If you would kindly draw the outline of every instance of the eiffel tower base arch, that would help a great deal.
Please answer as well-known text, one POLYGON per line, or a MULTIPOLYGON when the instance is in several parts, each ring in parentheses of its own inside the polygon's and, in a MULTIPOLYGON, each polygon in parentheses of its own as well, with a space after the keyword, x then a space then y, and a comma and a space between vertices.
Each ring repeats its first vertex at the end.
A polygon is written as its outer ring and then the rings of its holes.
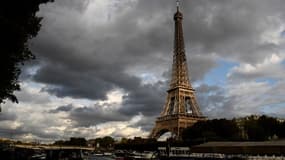
POLYGON ((199 121, 204 121, 207 119, 204 117, 197 117, 186 115, 166 115, 168 116, 159 117, 157 118, 155 126, 152 131, 149 137, 149 138, 153 138, 157 139, 162 135, 167 132, 171 132, 173 138, 178 140, 182 138, 182 133, 184 129, 190 127, 194 124, 199 121))

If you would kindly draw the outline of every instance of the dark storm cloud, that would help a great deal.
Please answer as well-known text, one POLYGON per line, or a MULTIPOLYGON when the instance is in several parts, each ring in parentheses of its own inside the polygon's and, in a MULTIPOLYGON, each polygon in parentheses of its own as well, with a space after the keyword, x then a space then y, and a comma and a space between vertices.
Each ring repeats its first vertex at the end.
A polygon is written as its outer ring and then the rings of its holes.
POLYGON ((284 10, 284 1, 277 0, 271 1, 266 1, 254 0, 250 1, 240 0, 229 1, 219 0, 204 0, 202 1, 184 1, 185 5, 184 8, 184 14, 189 15, 184 26, 189 30, 185 34, 188 38, 189 42, 195 47, 200 48, 204 54, 213 53, 213 52, 228 58, 248 62, 253 62, 260 61, 270 51, 278 48, 279 47, 270 42, 261 42, 261 35, 269 29, 276 29, 280 17, 284 19, 282 10, 284 10), (188 9, 185 9, 186 5, 188 9))
MULTIPOLYGON (((59 133, 55 132, 50 132, 46 130, 48 129, 44 127, 49 124, 47 123, 44 125, 35 125, 37 126, 29 125, 21 125, 15 128, 13 127, 14 128, 7 126, 0 126, 0 136, 3 137, 8 137, 14 139, 23 139, 23 135, 24 136, 31 134, 34 136, 37 136, 37 138, 44 139, 49 139, 53 138, 55 139, 59 138, 59 133)), ((32 140, 31 138, 30 140, 32 140)))
POLYGON ((11 121, 16 120, 17 117, 16 114, 15 114, 8 112, 2 112, 1 110, 0 115, 0 121, 11 121))
POLYGON ((254 114, 267 114, 271 115, 275 114, 279 117, 284 117, 283 111, 279 111, 283 107, 274 107, 274 105, 283 104, 284 100, 283 96, 284 90, 284 82, 276 82, 273 87, 269 87, 270 85, 266 83, 259 83, 249 82, 238 85, 233 88, 229 89, 223 88, 219 86, 212 86, 204 84, 200 85, 197 89, 197 96, 200 107, 202 110, 202 112, 210 118, 231 118, 239 116, 244 116, 254 114), (266 112, 267 106, 271 109, 266 112))
MULTIPOLYGON (((126 67, 138 62, 139 64, 140 59, 146 59, 146 54, 150 54, 150 47, 147 45, 155 45, 155 43, 147 42, 147 35, 157 35, 151 32, 143 36, 140 35, 134 36, 132 34, 130 38, 124 38, 124 35, 110 39, 99 38, 94 40, 92 36, 86 39, 96 41, 88 47, 92 49, 90 54, 83 45, 78 48, 71 46, 66 46, 65 42, 73 41, 69 40, 60 41, 55 37, 51 37, 51 35, 42 35, 46 37, 39 36, 39 44, 34 47, 36 52, 40 53, 39 58, 45 60, 45 63, 35 76, 34 79, 39 82, 42 82, 53 85, 51 87, 44 89, 60 97, 67 96, 78 98, 100 99, 104 99, 107 92, 116 87, 126 89, 130 87, 137 86, 141 83, 139 79, 125 73, 126 67), (92 89, 89 87, 91 86, 95 87, 92 89)), ((157 42, 155 39, 153 42, 157 42)), ((56 36, 61 33, 54 35, 56 36)))
POLYGON ((49 113, 55 113, 64 112, 68 112, 72 110, 74 108, 72 104, 68 104, 70 105, 60 106, 55 109, 50 110, 49 113))
POLYGON ((76 0, 61 0, 57 2, 57 6, 58 5, 62 7, 65 7, 69 9, 73 9, 77 11, 84 11, 88 5, 89 4, 89 0, 84 0, 80 1, 76 0))
POLYGON ((206 84, 203 84, 196 88, 197 97, 199 104, 200 107, 203 113, 204 113, 207 115, 213 115, 213 113, 211 113, 213 109, 218 110, 222 109, 221 108, 221 106, 223 106, 226 100, 224 92, 224 90, 218 86, 210 86, 206 84))
MULTIPOLYGON (((34 80, 48 84, 53 86, 45 89, 60 97, 69 96, 76 98, 103 99, 107 92, 116 87, 126 89, 133 84, 139 87, 141 80, 124 73, 132 65, 143 66, 147 65, 154 66, 165 59, 158 58, 167 56, 169 67, 171 64, 172 40, 173 30, 172 13, 167 17, 152 10, 153 14, 157 14, 162 19, 160 23, 153 22, 151 28, 146 30, 138 26, 138 19, 145 19, 153 17, 142 10, 139 1, 138 8, 131 11, 133 18, 123 17, 116 23, 114 27, 109 27, 105 30, 106 34, 116 32, 117 36, 110 38, 108 36, 96 37, 96 27, 94 30, 94 35, 88 35, 91 37, 81 37, 84 35, 78 35, 72 31, 71 35, 75 34, 72 40, 68 37, 64 37, 65 33, 59 28, 65 28, 67 24, 63 23, 52 30, 55 33, 51 33, 50 29, 43 28, 43 32, 35 42, 34 49, 38 54, 39 59, 47 62, 40 68, 34 78, 34 80), (85 45, 78 46, 74 44, 78 41, 93 41, 94 44, 85 45), (94 86, 95 89, 91 90, 89 86, 94 86)), ((209 61, 208 66, 203 69, 196 72, 202 74, 207 71, 213 62, 209 61)), ((83 32, 81 27, 74 27, 79 33, 83 32)), ((79 25, 76 21, 73 25, 75 26, 79 25)), ((67 27, 65 32, 70 32, 67 27)), ((203 77, 201 76, 192 76, 195 77, 203 77)), ((134 88, 134 85, 129 88, 134 88)))
POLYGON ((58 67, 55 65, 51 65, 54 67, 48 67, 49 65, 39 70, 39 73, 35 75, 34 80, 52 85, 42 89, 45 91, 47 91, 59 97, 64 97, 69 96, 74 98, 78 98, 101 99, 106 99, 106 93, 113 88, 113 85, 98 76, 91 76, 97 74, 93 72, 79 72, 62 67, 58 67))
POLYGON ((128 95, 123 98, 123 103, 119 106, 116 104, 96 104, 93 106, 88 106, 77 108, 72 109, 69 114, 69 118, 76 122, 76 126, 87 126, 98 125, 96 124, 112 121, 124 121, 128 120, 135 115, 143 114, 146 117, 139 122, 134 125, 141 126, 143 130, 150 129, 153 124, 151 123, 146 123, 147 120, 151 119, 153 120, 155 116, 159 115, 163 107, 163 104, 166 97, 166 92, 167 88, 164 86, 168 86, 163 82, 158 82, 154 84, 136 85, 128 85, 127 90, 128 88, 128 95), (113 109, 118 108, 120 109, 113 109))
MULTIPOLYGON (((89 107, 85 107, 72 110, 70 116, 81 125, 90 125, 95 122, 102 122, 120 120, 124 120, 128 117, 141 113, 147 116, 158 115, 162 108, 166 95, 167 83, 159 82, 152 84, 143 84, 144 80, 129 72, 133 68, 148 68, 147 72, 152 72, 159 77, 170 68, 172 61, 174 23, 173 22, 173 14, 175 10, 175 2, 170 0, 152 1, 138 1, 138 3, 132 4, 130 9, 124 14, 117 16, 118 12, 111 14, 112 11, 106 10, 110 16, 107 21, 101 22, 99 17, 95 14, 93 20, 84 21, 82 16, 87 6, 92 1, 66 1, 55 2, 41 12, 44 18, 42 30, 39 35, 32 43, 32 47, 38 58, 40 68, 32 78, 37 82, 49 85, 43 89, 59 97, 86 98, 93 100, 101 100, 106 99, 106 94, 110 91, 117 88, 123 89, 127 94, 124 98, 123 104, 119 111, 119 117, 115 118, 114 114, 97 114, 104 112, 89 107), (164 69, 160 74, 155 70, 159 68, 164 69)), ((238 61, 253 62, 262 60, 265 54, 273 50, 278 50, 278 46, 269 42, 260 42, 260 36, 266 29, 275 27, 274 20, 270 21, 270 16, 283 15, 282 8, 284 1, 279 0, 269 1, 253 0, 249 1, 243 0, 199 0, 194 1, 183 1, 181 8, 184 15, 184 28, 187 56, 191 81, 200 81, 209 70, 216 66, 216 60, 211 54, 215 54, 221 58, 226 58, 238 61)), ((201 94, 199 87, 197 90, 202 109, 206 110, 214 106, 231 105, 229 100, 224 96, 219 88, 210 88, 213 94, 209 96, 203 96, 203 86, 201 86, 201 94)), ((123 6, 118 3, 119 8, 123 6)))
POLYGON ((100 124, 98 123, 102 123, 110 121, 123 121, 128 120, 128 117, 125 116, 121 114, 115 110, 111 108, 109 108, 113 106, 108 106, 108 108, 104 108, 104 107, 98 104, 95 104, 95 106, 91 106, 87 107, 88 106, 73 109, 69 114, 69 118, 72 120, 76 122, 76 126, 94 126, 100 124))
POLYGON ((157 117, 157 115, 153 116, 146 116, 142 117, 142 119, 138 122, 132 125, 129 126, 131 127, 141 127, 141 129, 148 132, 151 131, 155 124, 155 121, 157 117))
POLYGON ((46 139, 50 140, 51 138, 56 139, 58 139, 60 136, 61 135, 57 132, 53 132, 47 131, 45 127, 35 126, 23 126, 19 127, 13 130, 13 133, 12 131, 14 138, 20 139, 19 138, 21 137, 22 140, 22 137, 26 135, 31 134, 32 131, 32 135, 37 136, 37 138, 42 139, 46 139))
POLYGON ((208 70, 217 66, 216 62, 211 58, 213 57, 202 56, 192 55, 192 56, 190 55, 188 59, 189 59, 188 62, 189 62, 188 67, 189 76, 192 83, 203 79, 206 73, 210 71, 208 70))
POLYGON ((231 118, 239 114, 241 114, 236 112, 235 105, 239 103, 238 102, 239 98, 235 96, 228 96, 225 89, 215 85, 211 86, 206 84, 201 84, 200 86, 196 88, 197 93, 197 97, 202 113, 210 118, 231 118))
POLYGON ((162 82, 158 82, 154 84, 149 84, 138 86, 129 91, 129 95, 125 97, 122 106, 119 111, 120 112, 124 114, 129 116, 134 115, 141 113, 146 116, 150 116, 159 115, 163 107, 163 103, 166 97, 166 93, 167 87, 166 89, 166 84, 162 82))
POLYGON ((20 129, 12 129, 8 128, 10 129, 4 128, 0 128, 0 135, 1 137, 5 137, 14 138, 24 134, 25 134, 29 133, 20 129))
POLYGON ((210 86, 206 84, 201 84, 197 89, 196 87, 196 91, 200 93, 201 94, 207 94, 221 90, 220 89, 220 87, 218 86, 210 86))

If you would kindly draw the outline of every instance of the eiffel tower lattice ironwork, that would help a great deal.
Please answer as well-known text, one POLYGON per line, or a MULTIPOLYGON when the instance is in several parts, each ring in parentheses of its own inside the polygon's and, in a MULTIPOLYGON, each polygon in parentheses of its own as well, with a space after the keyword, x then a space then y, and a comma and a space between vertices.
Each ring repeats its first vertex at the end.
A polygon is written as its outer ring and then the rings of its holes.
POLYGON ((173 137, 180 140, 181 136, 182 130, 186 128, 191 126, 198 121, 207 119, 201 113, 196 99, 195 92, 190 83, 189 80, 185 50, 183 32, 182 23, 183 15, 179 9, 179 1, 177 5, 177 10, 174 15, 175 27, 174 46, 174 50, 171 81, 165 104, 163 110, 160 115, 157 119, 154 127, 149 137, 152 138, 158 138, 166 132, 171 132, 173 137))

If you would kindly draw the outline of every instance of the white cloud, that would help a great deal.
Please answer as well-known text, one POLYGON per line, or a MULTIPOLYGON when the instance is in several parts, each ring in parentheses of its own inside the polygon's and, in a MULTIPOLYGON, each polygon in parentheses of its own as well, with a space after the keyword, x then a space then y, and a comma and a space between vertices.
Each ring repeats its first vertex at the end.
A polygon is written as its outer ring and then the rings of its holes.
POLYGON ((232 80, 249 79, 253 80, 259 78, 273 78, 278 80, 279 79, 285 79, 285 77, 283 73, 284 67, 285 69, 284 64, 281 63, 285 60, 285 53, 279 54, 274 53, 264 58, 262 62, 254 64, 244 63, 242 63, 238 66, 236 66, 230 70, 230 71, 227 75, 228 78, 232 80))
POLYGON ((107 94, 107 98, 106 100, 102 100, 94 101, 101 105, 104 104, 118 104, 115 106, 120 106, 120 105, 123 101, 123 96, 127 95, 123 92, 123 91, 119 89, 114 89, 116 90, 113 90, 108 93, 107 94))
POLYGON ((92 23, 100 26, 110 22, 112 23, 117 20, 121 18, 120 17, 124 16, 135 4, 136 2, 136 0, 127 0, 123 1, 115 0, 110 0, 106 1, 102 0, 91 0, 88 5, 83 15, 83 18, 87 24, 90 23, 92 23))
POLYGON ((67 139, 73 136, 77 137, 79 136, 87 138, 93 138, 105 136, 123 137, 146 136, 147 132, 144 131, 139 127, 134 126, 142 119, 143 115, 136 115, 128 121, 118 121, 102 123, 95 126, 93 125, 86 127, 80 126, 76 126, 76 122, 68 117, 68 113, 64 112, 53 113, 47 112, 52 109, 55 109, 59 106, 63 106, 71 103, 75 108, 79 108, 85 105, 90 106, 94 104, 102 105, 102 109, 98 108, 97 111, 106 116, 112 113, 116 116, 114 112, 119 108, 113 106, 120 106, 123 100, 124 92, 121 90, 114 90, 108 93, 106 100, 99 101, 93 101, 82 99, 60 98, 49 95, 47 92, 43 92, 41 89, 44 85, 26 82, 23 82, 22 87, 22 91, 18 92, 17 95, 20 100, 26 100, 21 102, 18 104, 7 102, 3 107, 3 114, 17 113, 16 119, 12 121, 10 120, 0 121, 0 128, 3 130, 8 130, 16 132, 22 132, 12 136, 17 139, 22 139, 26 141, 32 141, 38 139, 42 140, 67 139))
POLYGON ((281 17, 275 16, 269 16, 265 18, 267 20, 265 25, 269 25, 267 30, 262 34, 261 35, 261 43, 271 43, 277 45, 279 45, 285 42, 284 38, 282 37, 282 33, 285 29, 285 25, 281 17))
MULTIPOLYGON (((37 38, 31 44, 41 65, 46 63, 46 66, 37 66, 26 72, 33 77, 22 82, 22 91, 16 93, 21 103, 15 104, 8 102, 2 106, 3 111, 0 123, 0 129, 16 131, 14 137, 29 139, 37 138, 42 139, 54 139, 67 138, 73 136, 91 138, 109 135, 116 137, 146 136, 148 134, 145 130, 153 121, 153 117, 145 117, 141 112, 155 114, 152 109, 157 110, 160 106, 156 108, 148 108, 155 103, 160 105, 160 96, 156 90, 148 94, 147 90, 151 90, 158 81, 166 81, 165 73, 169 71, 172 63, 172 51, 173 25, 171 21, 175 3, 168 1, 105 0, 62 0, 42 6, 39 15, 44 17, 41 30, 37 38), (58 97, 47 92, 44 88, 52 87, 48 84, 62 85, 69 89, 78 89, 84 93, 72 97, 77 91, 58 97), (52 68, 51 73, 47 72, 36 84, 32 78, 42 72, 44 67, 47 71, 52 68), (69 111, 48 112, 68 105, 72 106, 69 111), (92 100, 93 94, 88 98, 90 89, 103 94, 97 95, 97 100, 92 100), (90 79, 97 82, 89 84, 90 79), (72 115, 76 110, 77 114, 72 115), (141 87, 133 86, 145 85, 141 87), (120 112, 122 108, 126 110, 120 112), (128 99, 129 103, 125 103, 128 99)), ((221 57, 239 64, 230 70, 227 76, 228 80, 222 88, 223 90, 208 96, 215 102, 203 107, 209 115, 214 117, 229 116, 238 116, 263 112, 265 108, 272 104, 279 104, 284 102, 284 64, 285 56, 284 49, 285 39, 280 35, 285 29, 282 5, 274 1, 270 2, 258 0, 246 1, 240 1, 236 0, 223 3, 216 1, 187 1, 183 3, 185 41, 191 79, 199 84, 199 80, 203 79, 206 73, 216 66, 215 61, 221 57), (274 79, 274 83, 269 83, 270 79, 274 79)))
POLYGON ((97 127, 97 132, 95 133, 97 137, 101 137, 107 135, 113 136, 116 137, 121 137, 132 138, 136 136, 147 137, 149 133, 145 131, 142 130, 141 127, 135 125, 142 120, 143 116, 143 115, 139 114, 141 115, 136 115, 129 120, 130 121, 112 122, 108 122, 101 124, 100 123, 97 127))

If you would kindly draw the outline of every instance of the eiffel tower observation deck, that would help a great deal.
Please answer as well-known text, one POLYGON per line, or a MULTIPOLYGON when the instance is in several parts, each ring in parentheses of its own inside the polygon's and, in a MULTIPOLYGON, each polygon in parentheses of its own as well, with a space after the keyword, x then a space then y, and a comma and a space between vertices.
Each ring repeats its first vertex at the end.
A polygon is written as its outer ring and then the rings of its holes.
POLYGON ((166 132, 171 132, 173 137, 177 139, 181 139, 181 134, 184 129, 191 126, 198 121, 207 120, 202 114, 196 99, 195 92, 190 83, 189 79, 187 63, 185 51, 184 38, 183 33, 183 29, 182 25, 183 15, 180 11, 179 5, 179 1, 177 1, 177 10, 174 15, 175 27, 174 46, 173 57, 172 72, 169 90, 166 92, 168 93, 164 107, 159 117, 157 118, 156 123, 149 137, 152 138, 158 138, 166 132))

